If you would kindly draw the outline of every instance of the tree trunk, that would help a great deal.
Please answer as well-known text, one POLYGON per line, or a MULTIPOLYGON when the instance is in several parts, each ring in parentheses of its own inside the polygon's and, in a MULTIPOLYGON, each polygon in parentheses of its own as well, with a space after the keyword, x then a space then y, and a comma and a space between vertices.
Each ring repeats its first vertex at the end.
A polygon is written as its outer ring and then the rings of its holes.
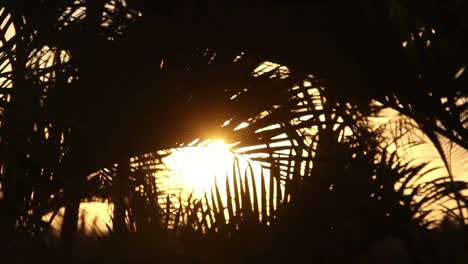
POLYGON ((115 234, 124 234, 127 230, 126 223, 125 223, 127 204, 126 206, 127 193, 129 181, 130 169, 129 158, 127 157, 121 160, 118 165, 118 169, 115 181, 114 192, 113 196, 114 208, 113 226, 115 234))
POLYGON ((73 248, 74 242, 76 238, 77 229, 78 223, 80 200, 78 189, 76 186, 70 187, 65 189, 65 193, 66 203, 64 216, 62 225, 61 232, 62 245, 67 252, 71 252, 73 248))

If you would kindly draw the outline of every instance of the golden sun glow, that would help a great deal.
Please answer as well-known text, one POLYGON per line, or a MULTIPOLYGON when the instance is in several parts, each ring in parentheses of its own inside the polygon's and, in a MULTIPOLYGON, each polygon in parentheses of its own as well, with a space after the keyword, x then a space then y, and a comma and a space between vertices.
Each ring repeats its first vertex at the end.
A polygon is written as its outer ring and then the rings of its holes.
POLYGON ((171 155, 164 159, 165 164, 173 171, 174 175, 175 184, 186 192, 190 193, 192 192, 195 197, 199 198, 214 185, 215 179, 219 182, 224 182, 228 171, 232 168, 234 160, 234 155, 230 150, 230 146, 222 140, 219 139, 215 140, 208 140, 197 145, 174 150, 171 155))

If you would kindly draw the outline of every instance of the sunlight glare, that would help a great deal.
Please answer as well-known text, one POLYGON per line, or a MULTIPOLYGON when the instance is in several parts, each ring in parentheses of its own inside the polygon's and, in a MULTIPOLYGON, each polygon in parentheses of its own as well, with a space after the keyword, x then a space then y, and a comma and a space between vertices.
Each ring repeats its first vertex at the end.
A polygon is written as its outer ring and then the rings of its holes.
POLYGON ((234 161, 234 155, 230 150, 230 146, 222 140, 219 139, 201 143, 195 146, 177 149, 171 155, 164 159, 165 164, 172 170, 179 186, 186 192, 192 192, 195 197, 199 198, 203 196, 205 191, 208 191, 214 185, 215 177, 218 181, 224 181, 226 176, 234 161))

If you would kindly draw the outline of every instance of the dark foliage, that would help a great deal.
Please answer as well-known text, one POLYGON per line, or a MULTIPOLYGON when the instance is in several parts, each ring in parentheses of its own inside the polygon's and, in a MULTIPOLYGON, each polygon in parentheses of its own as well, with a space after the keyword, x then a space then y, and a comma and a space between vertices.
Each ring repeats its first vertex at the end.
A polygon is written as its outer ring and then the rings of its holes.
POLYGON ((179 263, 237 263, 306 261, 320 263, 373 263, 387 261, 391 263, 466 263, 467 182, 456 178, 446 145, 453 144, 467 152, 467 89, 468 5, 463 1, 282 1, 233 1, 57 0, 26 1, 5 0, 0 3, 0 246, 4 261, 21 263, 45 260, 49 262, 130 263, 174 262, 179 263), (232 179, 217 183, 204 199, 189 198, 185 202, 164 185, 164 178, 154 178, 165 170, 162 160, 171 148, 183 146, 195 138, 205 139, 214 136, 236 143, 239 157, 262 163, 260 173, 251 166, 242 169, 237 161, 233 164, 232 179), (427 164, 414 165, 393 149, 397 138, 390 138, 368 121, 384 107, 392 108, 413 121, 435 147, 443 161, 447 175, 425 182, 417 181, 427 174, 427 164), (108 235, 96 239, 78 234, 79 204, 88 200, 105 200, 114 203, 113 226, 108 235), (444 211, 447 217, 436 230, 428 215, 434 212, 432 206, 449 200, 457 205, 444 211), (47 214, 56 215, 63 206, 65 210, 60 239, 51 234, 51 221, 44 220, 47 214), (252 48, 193 48, 208 46, 252 48))

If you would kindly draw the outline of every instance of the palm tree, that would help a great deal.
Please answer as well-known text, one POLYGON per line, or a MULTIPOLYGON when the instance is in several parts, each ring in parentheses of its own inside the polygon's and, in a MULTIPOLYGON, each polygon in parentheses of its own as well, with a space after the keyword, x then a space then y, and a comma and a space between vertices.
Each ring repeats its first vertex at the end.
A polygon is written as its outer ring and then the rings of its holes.
POLYGON ((11 233, 18 226, 28 232, 37 233, 44 229, 41 218, 48 206, 55 207, 60 196, 59 189, 60 184, 57 175, 60 161, 65 152, 67 147, 64 142, 64 138, 67 132, 60 120, 60 116, 54 110, 56 102, 49 100, 61 93, 61 89, 68 87, 67 78, 72 78, 74 69, 68 64, 69 54, 65 51, 47 45, 36 36, 35 32, 11 6, 2 4, 2 24, 1 61, 2 65, 1 76, 1 86, 3 102, 2 109, 2 136, 4 140, 2 146, 2 208, 7 216, 2 225, 6 234, 11 233))
MULTIPOLYGON (((19 4, 14 1, 5 1, 5 5, 15 20, 17 36, 3 45, 4 60, 14 59, 14 69, 9 73, 15 90, 25 87, 54 87, 47 96, 50 112, 44 111, 45 125, 38 130, 53 131, 52 153, 43 167, 59 177, 53 192, 58 193, 63 188, 67 209, 63 230, 64 241, 71 243, 75 231, 80 200, 85 196, 86 175, 117 163, 112 196, 115 203, 114 228, 125 231, 125 201, 132 172, 129 158, 159 149, 167 149, 199 137, 209 137, 203 131, 217 131, 228 140, 241 142, 238 148, 259 145, 253 154, 259 154, 256 159, 262 161, 285 187, 284 193, 277 187, 280 199, 313 200, 318 197, 329 197, 329 187, 350 184, 342 179, 335 179, 338 174, 347 172, 344 168, 347 163, 353 164, 353 175, 362 175, 362 185, 370 184, 370 169, 375 165, 364 162, 383 156, 371 139, 354 149, 353 140, 361 141, 362 126, 357 125, 369 111, 368 100, 374 98, 416 119, 440 149, 436 132, 465 148, 464 109, 466 103, 458 106, 463 78, 458 78, 448 90, 429 90, 434 94, 423 100, 435 107, 429 109, 414 99, 410 88, 419 86, 418 70, 409 63, 399 35, 393 33, 391 24, 372 16, 366 18, 357 5, 332 24, 332 31, 321 28, 326 14, 343 12, 334 4, 308 5, 300 10, 294 5, 283 17, 292 19, 293 33, 283 35, 294 37, 309 30, 318 34, 303 41, 309 45, 293 50, 265 44, 261 49, 246 49, 242 52, 234 49, 191 49, 169 48, 151 35, 174 37, 162 27, 152 28, 155 22, 164 23, 178 18, 176 8, 175 15, 166 17, 157 12, 161 7, 141 0, 126 4, 122 1, 43 1, 39 3, 19 4), (38 82, 31 84, 26 79, 27 57, 34 50, 45 45, 70 54, 71 59, 66 63, 58 62, 37 74, 38 82), (289 67, 274 64, 267 69, 254 71, 261 62, 273 58, 289 67), (320 13, 314 22, 305 23, 297 14, 310 12, 320 13), (367 49, 376 50, 373 45, 380 45, 386 52, 377 57, 370 55, 367 49), (331 159, 328 149, 341 159, 338 168, 329 164, 331 159), (40 78, 52 72, 55 80, 47 85, 40 78), (381 33, 369 26, 367 19, 374 19, 380 26, 381 33), (350 21, 359 31, 350 32, 341 25, 350 21), (340 32, 339 37, 348 41, 336 42, 329 32, 340 32), (362 160, 351 161, 352 151, 362 154, 362 160), (328 77, 325 81, 308 75, 309 71, 321 77, 325 71, 328 77), (304 197, 291 195, 299 188, 305 188, 304 197), (441 105, 433 95, 450 98, 441 105), (347 54, 352 51, 362 70, 355 63, 347 54), (246 128, 231 131, 243 123, 246 128), (223 128, 218 127, 226 121, 230 123, 223 128), (371 93, 372 87, 382 87, 371 93), (211 114, 220 109, 224 110, 215 115, 211 114)), ((29 116, 24 129, 18 123, 20 112, 35 104, 28 104, 33 97, 37 105, 40 100, 29 89, 15 104, 9 108, 5 125, 8 131, 6 141, 23 154, 29 153, 22 148, 36 119, 29 116)), ((15 190, 18 175, 35 175, 39 173, 16 171, 26 167, 16 164, 19 159, 11 156, 7 162, 13 169, 6 190, 15 190)), ((31 197, 32 188, 27 186, 23 192, 10 191, 22 197, 31 197)), ((349 193, 344 193, 327 204, 340 204, 349 193)), ((280 28, 275 20, 266 32, 280 28)), ((276 4, 265 12, 274 17, 276 4)), ((256 8, 245 24, 252 25, 256 8)), ((455 185, 450 193, 454 193, 464 186, 455 185)), ((31 115, 41 111, 30 108, 31 115)), ((384 5, 375 8, 385 11, 384 5)), ((220 19, 228 26, 230 21, 220 19)), ((247 26, 251 32, 259 32, 247 26)), ((15 220, 19 214, 11 214, 15 220)))

